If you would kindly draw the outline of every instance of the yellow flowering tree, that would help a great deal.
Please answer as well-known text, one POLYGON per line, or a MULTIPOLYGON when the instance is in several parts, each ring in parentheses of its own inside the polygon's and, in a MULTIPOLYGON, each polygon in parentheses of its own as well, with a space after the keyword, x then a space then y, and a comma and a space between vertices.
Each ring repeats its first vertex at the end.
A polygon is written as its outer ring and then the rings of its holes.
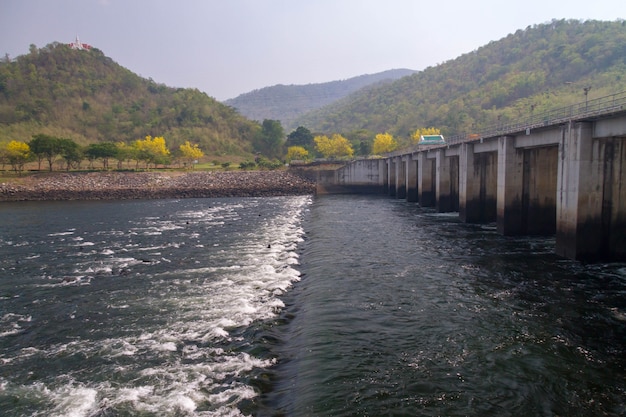
POLYGON ((165 164, 169 163, 170 151, 167 149, 164 137, 152 137, 148 135, 144 140, 137 140, 132 144, 136 151, 136 157, 138 161, 141 160, 145 161, 147 166, 151 163, 155 165, 155 167, 159 164, 165 164))
POLYGON ((441 133, 440 129, 432 127, 428 127, 430 128, 419 128, 414 132, 412 133, 411 137, 414 143, 416 143, 420 141, 421 136, 434 135, 440 135, 441 133))
POLYGON ((197 144, 192 144, 188 141, 187 141, 179 147, 181 153, 184 159, 188 161, 193 170, 194 162, 195 161, 204 156, 204 154, 197 144))
POLYGON ((394 151, 397 148, 398 144, 391 134, 387 133, 382 134, 376 134, 373 144, 373 149, 372 147, 373 154, 378 155, 394 151))
POLYGON ((25 163, 30 159, 31 155, 30 146, 26 143, 13 140, 4 146, 3 153, 6 161, 10 163, 16 172, 21 172, 23 169, 25 163))
POLYGON ((316 145, 316 150, 326 158, 331 158, 350 157, 353 155, 354 151, 350 143, 346 138, 339 134, 334 134, 329 138, 325 135, 317 136, 313 139, 316 145))
POLYGON ((286 157, 287 162, 291 162, 293 160, 306 160, 308 157, 309 153, 304 147, 300 146, 290 146, 292 147, 288 147, 288 149, 286 157))

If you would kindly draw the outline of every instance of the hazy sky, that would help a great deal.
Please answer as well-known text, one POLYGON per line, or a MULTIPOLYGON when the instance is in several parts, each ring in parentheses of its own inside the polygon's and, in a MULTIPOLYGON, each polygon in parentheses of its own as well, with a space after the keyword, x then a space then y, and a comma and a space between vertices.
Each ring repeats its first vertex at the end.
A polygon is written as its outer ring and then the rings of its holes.
POLYGON ((40 48, 54 41, 69 43, 78 35, 81 41, 97 47, 119 64, 144 77, 174 87, 194 87, 221 101, 255 89, 278 84, 305 84, 331 81, 398 68, 420 70, 457 57, 530 25, 548 22, 553 19, 592 19, 613 21, 626 18, 625 0, 273 0, 0 0, 0 54, 14 57, 28 53, 29 45, 34 44, 40 48))

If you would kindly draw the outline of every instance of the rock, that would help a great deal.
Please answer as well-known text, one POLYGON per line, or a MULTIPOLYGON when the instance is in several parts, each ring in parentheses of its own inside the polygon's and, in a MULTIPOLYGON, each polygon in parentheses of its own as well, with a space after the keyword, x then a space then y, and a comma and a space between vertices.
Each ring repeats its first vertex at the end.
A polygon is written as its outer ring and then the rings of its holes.
POLYGON ((237 171, 235 172, 106 172, 84 173, 54 173, 30 177, 22 184, 0 183, 0 201, 51 200, 106 200, 129 199, 182 198, 222 197, 245 197, 315 194, 315 183, 285 171, 237 171))

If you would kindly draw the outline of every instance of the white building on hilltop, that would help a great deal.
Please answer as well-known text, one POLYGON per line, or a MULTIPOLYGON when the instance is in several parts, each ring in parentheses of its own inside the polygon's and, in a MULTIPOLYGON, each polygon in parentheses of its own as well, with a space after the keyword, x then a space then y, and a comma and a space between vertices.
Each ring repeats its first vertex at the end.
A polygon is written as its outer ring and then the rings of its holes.
POLYGON ((88 50, 92 48, 92 46, 88 44, 80 42, 78 35, 77 34, 75 41, 70 43, 69 44, 70 48, 77 50, 88 50))

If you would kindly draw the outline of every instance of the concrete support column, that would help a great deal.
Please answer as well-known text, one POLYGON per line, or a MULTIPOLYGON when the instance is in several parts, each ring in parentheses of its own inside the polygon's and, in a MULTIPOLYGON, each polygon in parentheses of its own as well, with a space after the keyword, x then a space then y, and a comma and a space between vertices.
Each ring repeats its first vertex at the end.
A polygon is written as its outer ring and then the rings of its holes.
POLYGON ((604 176, 605 166, 600 150, 599 142, 592 139, 592 123, 571 123, 564 132, 562 141, 559 146, 559 159, 557 189, 557 219, 556 254, 572 259, 587 260, 597 260, 605 258, 608 254, 602 252, 605 247, 603 240, 603 190, 605 185, 604 176))
POLYGON ((522 221, 523 211, 522 200, 523 202, 524 166, 524 151, 515 149, 515 137, 505 136, 498 139, 497 186, 497 228, 498 232, 504 235, 518 235, 523 233, 523 223, 522 221))
POLYGON ((395 158, 389 158, 388 161, 388 188, 389 196, 393 196, 392 197, 396 195, 396 163, 395 158))
POLYGON ((497 209, 497 175, 496 156, 495 152, 475 153, 475 145, 471 143, 466 143, 461 145, 459 160, 459 214, 462 221, 469 223, 483 223, 495 221, 497 209))
POLYGON ((406 162, 404 157, 399 156, 395 158, 396 170, 396 191, 395 195, 397 199, 402 199, 406 198, 406 162))
POLYGON ((387 194, 389 193, 389 164, 388 160, 382 158, 379 162, 379 167, 381 175, 381 181, 382 193, 387 194))
POLYGON ((459 214, 461 221, 468 223, 477 223, 481 221, 480 188, 481 184, 479 172, 474 167, 474 146, 470 143, 463 143, 461 146, 459 160, 459 214))
POLYGON ((418 155, 418 200, 421 206, 426 207, 435 206, 435 190, 433 186, 433 161, 427 158, 427 152, 420 152, 418 155))
POLYGON ((616 137, 600 141, 601 147, 600 153, 604 155, 604 175, 603 186, 602 223, 603 243, 602 254, 606 255, 604 259, 615 261, 626 261, 626 188, 623 184, 626 184, 626 137, 616 137))
POLYGON ((601 203, 602 199, 594 188, 600 188, 600 183, 598 161, 598 155, 593 155, 593 142, 591 134, 591 125, 587 123, 577 123, 568 127, 559 146, 559 159, 557 193, 557 220, 556 253, 567 258, 576 259, 598 255, 590 246, 601 247, 600 234, 594 233, 593 226, 595 222, 595 229, 601 227, 601 203), (589 245, 585 244, 589 240, 589 245))
POLYGON ((445 149, 439 149, 437 152, 435 161, 436 165, 436 204, 439 212, 447 212, 454 211, 453 207, 451 191, 452 191, 451 171, 451 159, 445 157, 445 149))
POLYGON ((407 189, 406 197, 407 202, 418 202, 417 171, 417 161, 413 159, 413 155, 411 154, 407 156, 406 161, 407 166, 406 173, 406 191, 407 189))

